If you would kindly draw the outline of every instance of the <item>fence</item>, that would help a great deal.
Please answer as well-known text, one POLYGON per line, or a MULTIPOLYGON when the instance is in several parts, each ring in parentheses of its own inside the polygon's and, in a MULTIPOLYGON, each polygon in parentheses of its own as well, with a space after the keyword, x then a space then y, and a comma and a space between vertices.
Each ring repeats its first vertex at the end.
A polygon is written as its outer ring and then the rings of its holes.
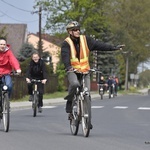
MULTIPOLYGON (((18 99, 23 97, 27 95, 28 95, 27 82, 26 84, 25 77, 23 76, 15 76, 11 79, 13 79, 13 88, 12 97, 10 98, 14 99, 18 99)), ((49 76, 47 84, 46 83, 44 87, 45 93, 52 93, 57 91, 58 80, 56 75, 52 75, 50 76, 49 76)))
MULTIPOLYGON (((23 76, 15 76, 11 79, 13 79, 13 90, 11 99, 16 99, 16 100, 24 97, 24 96, 28 95, 27 82, 26 84, 25 77, 23 76)), ((48 79, 48 82, 45 84, 44 89, 45 93, 52 93, 56 92, 58 88, 57 89, 58 85, 58 80, 57 75, 50 75, 48 79)), ((91 84, 91 91, 97 91, 97 83, 96 81, 92 81, 91 84)), ((66 77, 64 80, 64 85, 66 86, 66 90, 68 87, 68 83, 66 77)))

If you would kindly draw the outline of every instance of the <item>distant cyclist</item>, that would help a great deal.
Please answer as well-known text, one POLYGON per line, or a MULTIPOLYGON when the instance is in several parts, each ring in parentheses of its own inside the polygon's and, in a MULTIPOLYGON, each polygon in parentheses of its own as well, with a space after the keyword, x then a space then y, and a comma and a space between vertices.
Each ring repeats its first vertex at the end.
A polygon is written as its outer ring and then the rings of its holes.
POLYGON ((42 81, 42 83, 37 83, 39 94, 39 98, 38 111, 41 112, 42 112, 43 102, 44 86, 45 82, 46 84, 47 78, 47 74, 45 64, 44 62, 40 57, 38 52, 34 52, 31 57, 32 58, 29 64, 26 74, 26 80, 28 84, 28 94, 30 95, 29 100, 30 101, 34 100, 33 99, 33 94, 32 96, 33 92, 32 93, 33 89, 33 84, 31 83, 31 79, 43 80, 42 81))
POLYGON ((106 90, 106 85, 107 85, 105 80, 104 77, 105 76, 100 76, 99 82, 98 83, 102 85, 103 85, 103 94, 106 90))

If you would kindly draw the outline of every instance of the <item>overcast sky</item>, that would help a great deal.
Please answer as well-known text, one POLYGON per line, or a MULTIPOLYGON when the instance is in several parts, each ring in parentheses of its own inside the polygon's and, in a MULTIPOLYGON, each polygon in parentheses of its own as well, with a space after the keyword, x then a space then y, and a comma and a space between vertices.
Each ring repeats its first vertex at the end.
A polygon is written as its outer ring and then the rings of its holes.
MULTIPOLYGON (((31 14, 33 13, 30 12, 36 11, 33 8, 34 4, 34 0, 0 0, 0 7, 1 5, 0 12, 0 23, 12 23, 27 24, 28 32, 33 33, 35 33, 39 31, 39 18, 38 13, 31 14)), ((42 28, 44 25, 44 18, 42 21, 42 28)))

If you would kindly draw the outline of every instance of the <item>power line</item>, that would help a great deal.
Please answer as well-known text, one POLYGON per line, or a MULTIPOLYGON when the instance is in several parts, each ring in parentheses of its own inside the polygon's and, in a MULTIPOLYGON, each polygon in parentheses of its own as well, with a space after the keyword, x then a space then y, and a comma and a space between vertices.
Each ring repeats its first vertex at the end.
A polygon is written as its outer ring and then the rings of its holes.
POLYGON ((9 16, 5 13, 0 10, 1 13, 11 19, 15 21, 19 22, 23 23, 22 22, 26 23, 35 22, 39 20, 37 19, 38 20, 28 21, 24 21, 18 20, 14 18, 9 16))
POLYGON ((6 4, 19 10, 32 13, 32 11, 26 10, 15 6, 3 0, 1 0, 2 2, 6 4))

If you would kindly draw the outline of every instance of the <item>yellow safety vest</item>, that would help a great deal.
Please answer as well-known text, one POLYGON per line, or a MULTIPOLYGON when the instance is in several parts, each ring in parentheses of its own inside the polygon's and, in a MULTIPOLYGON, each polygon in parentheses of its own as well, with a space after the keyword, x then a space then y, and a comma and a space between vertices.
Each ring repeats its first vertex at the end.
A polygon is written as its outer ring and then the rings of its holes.
POLYGON ((83 73, 88 71, 90 69, 89 60, 89 50, 87 45, 86 38, 84 35, 80 35, 80 61, 76 56, 76 51, 73 41, 69 38, 71 37, 68 37, 64 40, 67 41, 70 46, 71 52, 71 64, 73 68, 79 70, 77 71, 83 72, 83 73))

